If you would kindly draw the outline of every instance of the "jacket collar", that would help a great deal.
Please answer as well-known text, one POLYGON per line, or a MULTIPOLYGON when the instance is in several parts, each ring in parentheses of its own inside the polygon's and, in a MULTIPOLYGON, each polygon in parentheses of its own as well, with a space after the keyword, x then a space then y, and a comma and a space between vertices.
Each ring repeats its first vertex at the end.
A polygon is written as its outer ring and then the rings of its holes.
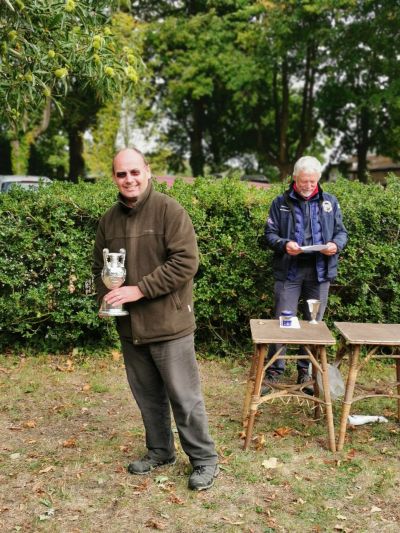
POLYGON ((151 178, 146 189, 137 199, 131 208, 131 206, 127 205, 126 200, 122 194, 118 192, 117 201, 120 207, 124 212, 130 216, 139 211, 144 204, 147 200, 153 190, 152 178, 151 178))
MULTIPOLYGON (((287 191, 287 197, 289 197, 294 200, 299 201, 308 201, 300 195, 294 190, 294 181, 292 181, 287 191)), ((323 191, 321 187, 319 181, 317 185, 318 187, 318 193, 307 200, 309 201, 321 201, 323 197, 323 191)))

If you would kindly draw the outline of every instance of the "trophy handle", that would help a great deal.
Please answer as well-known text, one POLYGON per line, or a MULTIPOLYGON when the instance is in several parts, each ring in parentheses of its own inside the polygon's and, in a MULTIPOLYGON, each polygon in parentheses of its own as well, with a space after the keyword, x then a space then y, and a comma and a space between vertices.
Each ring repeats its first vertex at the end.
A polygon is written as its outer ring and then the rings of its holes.
POLYGON ((118 257, 120 263, 123 268, 124 266, 126 254, 126 250, 123 248, 122 247, 119 251, 120 257, 119 255, 119 259, 118 257))
POLYGON ((109 250, 108 248, 104 248, 103 251, 103 256, 104 266, 106 265, 108 260, 109 250))

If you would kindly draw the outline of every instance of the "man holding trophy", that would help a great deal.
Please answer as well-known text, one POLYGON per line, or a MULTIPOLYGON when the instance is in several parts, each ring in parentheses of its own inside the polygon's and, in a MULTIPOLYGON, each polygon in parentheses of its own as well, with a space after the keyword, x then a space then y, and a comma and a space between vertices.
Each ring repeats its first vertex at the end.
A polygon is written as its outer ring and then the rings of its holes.
MULTIPOLYGON (((293 174, 293 180, 288 190, 273 200, 265 228, 266 245, 274 251, 273 263, 275 282, 274 292, 275 300, 275 317, 279 318, 284 310, 290 311, 296 317, 299 301, 302 300, 302 308, 305 319, 322 320, 327 304, 330 282, 337 276, 338 255, 347 243, 347 232, 343 224, 341 210, 336 197, 323 191, 319 184, 323 167, 315 157, 304 156, 295 163, 293 174)), ((270 385, 279 381, 284 371, 284 359, 278 359, 267 370, 263 383, 262 395, 270 392, 270 385)), ((308 371, 309 359, 298 359, 297 364, 298 375, 297 384, 304 384, 303 391, 309 394, 314 394, 311 385, 306 385, 311 379, 308 371)), ((278 348, 271 345, 267 356, 271 358, 278 348)), ((306 353, 301 346, 299 356, 306 353)))
POLYGON ((171 422, 170 405, 172 410, 182 446, 194 469, 189 479, 189 489, 202 490, 210 488, 218 474, 217 455, 209 431, 194 348, 193 279, 198 267, 198 251, 193 225, 187 213, 176 200, 153 189, 150 168, 141 152, 134 148, 121 150, 113 160, 113 179, 119 191, 118 201, 100 220, 95 241, 93 270, 100 308, 99 316, 116 316, 129 385, 140 409, 146 432, 147 455, 127 465, 131 474, 147 474, 155 468, 176 463, 175 450, 171 422))

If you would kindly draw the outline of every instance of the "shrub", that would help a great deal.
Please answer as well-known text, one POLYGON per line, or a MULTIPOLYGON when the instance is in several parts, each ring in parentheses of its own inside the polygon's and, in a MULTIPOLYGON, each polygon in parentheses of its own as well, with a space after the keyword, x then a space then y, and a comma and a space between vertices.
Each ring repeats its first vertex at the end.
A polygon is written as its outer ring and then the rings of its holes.
MULTIPOLYGON (((16 190, 0 196, 0 290, 1 349, 24 347, 31 350, 62 351, 76 347, 100 349, 118 341, 112 321, 99 320, 91 282, 92 249, 98 220, 115 199, 115 189, 109 181, 102 181, 95 184, 55 183, 36 192, 16 190)), ((227 179, 215 181, 199 178, 192 186, 178 180, 169 191, 164 185, 156 185, 159 189, 175 197, 190 213, 197 233, 200 253, 200 267, 195 280, 195 295, 198 341, 211 344, 214 351, 226 349, 228 344, 241 347, 249 341, 249 319, 257 317, 271 318, 273 314, 273 280, 271 266, 272 253, 264 249, 261 244, 265 221, 271 201, 283 189, 283 185, 275 185, 267 190, 248 188, 246 184, 227 179)), ((392 177, 385 188, 378 185, 364 185, 343 180, 323 186, 339 198, 350 238, 348 246, 341 256, 338 278, 332 285, 326 318, 330 326, 334 320, 400 322, 400 296, 399 279, 400 189, 399 180, 392 177)))

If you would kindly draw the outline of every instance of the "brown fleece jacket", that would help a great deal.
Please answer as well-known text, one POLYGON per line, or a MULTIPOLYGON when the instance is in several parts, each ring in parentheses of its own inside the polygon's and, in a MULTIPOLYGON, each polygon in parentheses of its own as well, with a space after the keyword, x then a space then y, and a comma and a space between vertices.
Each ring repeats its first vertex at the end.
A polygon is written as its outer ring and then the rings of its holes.
POLYGON ((119 201, 104 214, 99 223, 95 242, 93 270, 99 303, 108 291, 101 279, 101 273, 103 266, 103 248, 108 248, 110 252, 119 252, 120 248, 125 248, 126 252, 125 266, 127 271, 125 285, 138 285, 145 297, 136 302, 128 303, 123 306, 129 311, 129 316, 117 318, 117 325, 120 336, 129 339, 136 344, 143 344, 180 338, 196 330, 193 309, 193 279, 198 267, 198 252, 195 232, 189 216, 182 206, 174 199, 166 195, 155 191, 150 180, 148 187, 131 208, 123 202, 123 197, 119 195, 119 201))

